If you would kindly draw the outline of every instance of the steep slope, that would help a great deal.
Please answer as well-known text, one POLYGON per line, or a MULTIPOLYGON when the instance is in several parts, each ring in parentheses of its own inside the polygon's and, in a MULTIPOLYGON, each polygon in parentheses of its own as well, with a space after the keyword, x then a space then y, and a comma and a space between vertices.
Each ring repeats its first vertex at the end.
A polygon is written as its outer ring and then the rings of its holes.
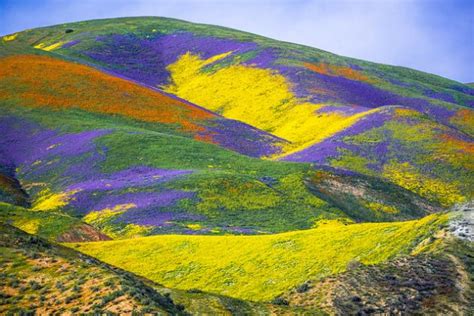
POLYGON ((163 125, 167 131, 212 143, 216 143, 224 147, 252 156, 260 156, 278 152, 278 144, 281 140, 241 123, 224 119, 201 108, 157 91, 146 88, 132 82, 106 74, 89 67, 44 56, 31 55, 14 55, 0 58, 0 96, 4 104, 37 108, 45 107, 61 110, 74 108, 92 112, 114 115, 118 115, 141 121, 163 125))
POLYGON ((474 146, 472 138, 455 129, 437 123, 416 111, 401 107, 389 107, 376 114, 364 118, 352 126, 319 143, 283 158, 288 161, 312 162, 316 164, 352 171, 374 177, 381 177, 441 205, 447 207, 473 198, 474 146))
POLYGON ((133 311, 140 312, 159 312, 163 314, 175 315, 184 314, 183 308, 176 305, 167 297, 160 294, 133 275, 107 265, 87 256, 82 255, 63 247, 51 244, 37 237, 29 235, 13 227, 0 223, 0 246, 1 252, 0 263, 2 276, 0 286, 2 294, 0 308, 0 313, 31 313, 48 314, 54 312, 90 313, 95 312, 131 313, 133 311))
MULTIPOLYGON (((6 51, 35 51, 93 66, 115 75, 131 79, 149 87, 169 93, 229 118, 241 121, 273 135, 257 133, 258 146, 251 147, 251 142, 240 143, 245 136, 226 141, 224 136, 211 136, 216 143, 245 154, 335 166, 391 181, 446 207, 472 198, 472 148, 474 91, 470 86, 409 69, 376 64, 335 55, 309 47, 281 42, 251 34, 229 29, 162 18, 146 17, 89 21, 29 30, 5 37, 2 44, 6 51), (357 135, 364 145, 349 143, 343 138, 357 135), (424 179, 415 185, 410 183, 410 178, 425 175, 424 179), (412 138, 413 134, 426 133, 426 139, 412 138)), ((210 136, 200 135, 200 139, 209 140, 210 136)))
POLYGON ((284 302, 288 305, 303 308, 309 313, 323 309, 330 314, 463 314, 469 314, 473 307, 472 297, 473 293, 473 250, 472 243, 457 240, 448 235, 440 239, 443 245, 434 252, 423 253, 415 256, 404 257, 382 264, 371 266, 365 266, 354 262, 348 271, 337 276, 328 277, 317 281, 309 280, 279 298, 279 301, 284 302))
MULTIPOLYGON (((461 312, 467 309, 471 249, 444 241, 444 230, 451 215, 442 212, 454 207, 467 209, 474 196, 474 90, 471 86, 413 70, 362 61, 230 29, 163 18, 142 17, 79 22, 29 30, 2 37, 0 45, 0 223, 1 271, 2 303, 0 313, 37 309, 40 313, 65 312, 161 312, 165 314, 301 314, 393 312, 461 312), (107 264, 112 264, 152 280, 143 279, 107 264), (109 263, 78 254, 73 248, 109 263), (27 235, 11 225, 49 241, 27 235), (71 250, 56 245, 64 241, 71 250)), ((456 236, 471 236, 470 223, 461 221, 452 228, 456 236)))

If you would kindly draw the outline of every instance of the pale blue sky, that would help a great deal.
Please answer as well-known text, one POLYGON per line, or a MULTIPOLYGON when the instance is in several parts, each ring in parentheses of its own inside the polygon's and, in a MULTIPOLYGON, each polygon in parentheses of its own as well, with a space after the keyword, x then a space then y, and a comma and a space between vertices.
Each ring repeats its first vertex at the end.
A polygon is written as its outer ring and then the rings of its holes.
POLYGON ((308 45, 343 55, 384 63, 409 67, 433 73, 462 82, 474 82, 474 1, 470 0, 285 0, 264 1, 252 0, 117 0, 0 0, 0 34, 7 34, 25 29, 67 22, 99 18, 131 16, 165 16, 203 23, 222 25, 255 33, 282 40, 308 45))

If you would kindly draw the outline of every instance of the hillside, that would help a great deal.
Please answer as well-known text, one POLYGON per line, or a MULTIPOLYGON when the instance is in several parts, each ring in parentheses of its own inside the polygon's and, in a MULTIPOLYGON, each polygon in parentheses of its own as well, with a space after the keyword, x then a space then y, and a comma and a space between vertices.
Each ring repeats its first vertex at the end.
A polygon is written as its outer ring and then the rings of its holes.
POLYGON ((222 27, 156 17, 134 17, 77 22, 27 30, 0 38, 0 233, 2 282, 0 312, 95 312, 132 313, 254 315, 413 313, 461 313, 469 309, 472 280, 472 202, 474 198, 474 87, 407 68, 372 63, 222 27))
POLYGON ((443 247, 436 252, 424 253, 416 256, 402 257, 379 265, 367 266, 353 263, 348 271, 337 276, 328 277, 321 280, 309 280, 281 296, 278 300, 294 307, 298 306, 308 313, 318 312, 322 309, 328 313, 345 314, 355 314, 359 313, 372 314, 376 313, 399 314, 469 314, 473 307, 473 280, 472 276, 473 258, 473 249, 472 244, 447 237, 442 241, 443 247))
MULTIPOLYGON (((81 99, 87 111, 116 114, 134 119, 177 125, 178 129, 201 141, 211 142, 246 155, 267 157, 334 167, 371 176, 376 175, 414 192, 433 202, 448 207, 472 198, 472 138, 474 90, 469 86, 432 75, 400 67, 392 67, 339 56, 309 47, 281 42, 251 34, 214 26, 202 25, 171 19, 151 17, 87 21, 30 30, 3 37, 4 55, 15 55, 4 58, 2 94, 9 99, 17 95, 16 84, 7 84, 12 80, 29 80, 14 77, 24 74, 9 71, 9 67, 30 67, 21 62, 26 58, 31 65, 36 58, 16 54, 41 54, 94 67, 114 76, 115 84, 126 84, 118 78, 124 78, 142 86, 160 102, 180 105, 184 109, 172 114, 168 107, 154 108, 153 112, 133 109, 131 100, 124 100, 127 105, 104 106, 102 100, 118 98, 110 93, 81 99), (222 119, 208 119, 219 114, 253 126, 222 119), (422 175, 424 179, 415 184, 411 179, 422 175), (216 113, 204 112, 203 107, 216 113)), ((60 93, 55 93, 56 102, 47 102, 49 107, 68 107, 60 93)), ((57 84, 59 77, 42 78, 47 86, 57 84)), ((97 76, 91 69, 74 64, 76 74, 86 69, 97 76)), ((66 61, 50 60, 48 67, 57 67, 66 61)), ((47 106, 39 98, 27 106, 47 106)), ((67 82, 67 89, 77 89, 77 84, 67 82)), ((162 129, 164 124, 152 124, 154 128, 162 129)), ((70 99, 69 105, 82 106, 70 99)), ((23 103, 32 99, 22 98, 23 103)), ((56 76, 62 76, 52 69, 56 76)))
POLYGON ((187 315, 199 313, 215 313, 220 314, 243 313, 260 314, 297 312, 300 308, 248 302, 198 291, 185 291, 170 289, 67 248, 49 243, 45 240, 25 233, 8 225, 0 224, 0 247, 2 251, 0 262, 2 277, 0 284, 0 312, 19 313, 49 313, 53 312, 72 313, 126 313, 137 312, 158 313, 162 315, 187 315))
POLYGON ((2 294, 0 308, 0 313, 7 313, 33 312, 44 314, 55 312, 91 312, 104 311, 119 313, 129 313, 134 310, 139 311, 153 311, 171 315, 184 314, 170 299, 160 294, 129 273, 114 268, 60 246, 52 245, 34 236, 28 235, 17 229, 7 225, 0 224, 0 246, 2 254, 0 261, 2 277, 0 287, 2 294))
POLYGON ((205 291, 253 301, 267 301, 291 288, 312 278, 319 278, 344 271, 350 261, 357 260, 364 264, 374 264, 382 262, 401 254, 409 254, 422 241, 433 236, 448 219, 446 215, 433 215, 417 221, 386 223, 345 225, 341 223, 331 221, 311 230, 261 236, 188 236, 176 235, 147 237, 131 240, 68 244, 73 248, 114 265, 141 275, 169 287, 184 289, 196 288, 205 291), (154 254, 159 254, 160 260, 155 260, 154 254), (112 252, 106 250, 116 249, 112 252))

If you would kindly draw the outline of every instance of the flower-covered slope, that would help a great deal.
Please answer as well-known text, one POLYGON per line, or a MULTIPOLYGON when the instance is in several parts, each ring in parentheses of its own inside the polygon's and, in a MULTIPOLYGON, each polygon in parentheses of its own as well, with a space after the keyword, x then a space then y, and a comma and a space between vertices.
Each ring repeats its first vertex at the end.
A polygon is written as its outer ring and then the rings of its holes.
POLYGON ((12 103, 16 106, 35 108, 45 107, 60 110, 75 108, 95 113, 121 116, 144 122, 166 126, 168 130, 184 136, 188 136, 198 140, 218 144, 226 148, 252 156, 263 156, 279 152, 279 144, 284 142, 276 137, 258 130, 240 122, 225 119, 219 116, 187 102, 123 79, 96 70, 90 67, 60 60, 46 56, 30 55, 10 55, 0 59, 0 95, 4 103, 12 103))
MULTIPOLYGON (((235 116, 231 109, 237 107, 236 111, 243 112, 242 98, 258 97, 252 101, 244 103, 248 108, 265 99, 269 90, 277 89, 255 115, 278 114, 288 114, 298 105, 304 108, 309 104, 311 110, 319 115, 332 113, 347 116, 385 105, 401 105, 423 112, 440 122, 472 131, 472 127, 457 113, 474 105, 474 90, 469 86, 428 74, 400 67, 387 66, 339 56, 309 47, 277 41, 251 34, 213 26, 195 24, 177 20, 158 18, 130 18, 124 19, 99 20, 61 25, 20 32, 10 43, 19 42, 102 68, 154 87, 163 87, 189 99, 195 99, 203 107, 216 109, 230 116, 235 116), (215 95, 212 99, 204 92, 212 88, 215 95), (195 86, 205 90, 196 91, 195 86)), ((297 115, 310 113, 299 109, 294 115, 285 115, 289 120, 301 119, 297 115)), ((293 141, 298 142, 303 135, 294 135, 293 141)), ((264 116, 256 121, 265 127, 264 116)), ((305 119, 311 121, 309 115, 305 119)))
MULTIPOLYGON (((279 161, 271 161, 248 157, 197 140, 156 131, 118 117, 107 117, 78 110, 56 111, 49 109, 9 108, 3 105, 0 120, 2 137, 0 144, 5 169, 10 170, 10 178, 15 180, 26 204, 33 212, 61 214, 78 217, 110 238, 121 238, 164 233, 209 234, 250 234, 285 231, 309 228, 322 219, 340 219, 347 221, 380 221, 418 218, 438 209, 409 191, 404 194, 406 200, 398 200, 391 197, 400 187, 392 185, 389 190, 375 178, 368 179, 375 193, 368 206, 366 197, 350 198, 349 205, 337 206, 328 196, 316 196, 306 182, 315 177, 315 172, 309 164, 279 161)), ((29 220, 21 225, 32 225, 41 230, 41 222, 47 218, 28 213, 29 220)), ((67 233, 71 224, 60 220, 58 227, 62 234, 67 233)), ((349 181, 346 186, 357 191, 357 187, 349 181)), ((3 199, 4 202, 15 203, 12 199, 3 199)))
POLYGON ((4 37, 0 42, 1 142, 1 197, 3 201, 41 210, 63 211, 78 217, 113 238, 169 232, 204 233, 249 233, 278 232, 311 227, 318 220, 330 218, 360 221, 376 221, 415 218, 472 198, 473 144, 472 138, 474 90, 469 86, 435 76, 404 68, 381 65, 334 55, 317 49, 281 42, 234 30, 160 18, 132 18, 90 21, 29 30, 4 37), (326 189, 335 180, 344 190, 326 189), (359 193, 370 192, 370 199, 359 193), (244 156, 267 158, 262 160, 244 156))
MULTIPOLYGON (((327 303, 311 298, 330 295, 331 291, 316 292, 319 278, 343 272, 355 265, 389 263, 374 268, 375 280, 368 282, 369 296, 358 284, 347 288, 351 302, 366 311, 385 289, 385 269, 404 261, 389 261, 404 254, 410 267, 424 264, 414 256, 428 250, 442 250, 442 238, 455 238, 444 229, 451 215, 438 214, 460 203, 459 209, 468 209, 474 193, 473 108, 474 92, 473 87, 421 72, 346 58, 323 51, 224 28, 153 17, 87 21, 24 31, 0 38, 0 221, 55 242, 79 242, 72 246, 118 266, 171 286, 176 289, 153 286, 191 314, 295 314, 307 312, 289 296, 279 296, 293 287, 313 314, 327 303), (219 295, 228 295, 261 303, 232 299, 219 295)), ((125 311, 117 300, 145 299, 148 312, 154 303, 142 295, 127 281, 108 293, 110 287, 92 297, 98 287, 70 282, 85 266, 76 258, 67 272, 60 266, 64 281, 56 290, 66 289, 57 298, 48 290, 53 281, 38 264, 29 248, 6 246, 3 264, 8 280, 0 285, 15 297, 4 297, 7 309, 40 308, 75 312, 72 300, 81 301, 84 312, 125 311)), ((37 240, 1 225, 3 239, 13 236, 38 244, 37 240)), ((393 283, 403 302, 413 307, 403 288, 393 283)), ((400 305, 393 300, 379 312, 387 312, 400 305)), ((435 287, 455 292, 452 281, 435 287)), ((426 287, 415 282, 414 288, 427 295, 426 287)), ((443 304, 428 302, 434 310, 443 304)), ((460 279, 468 279, 460 268, 460 279)))
MULTIPOLYGON (((89 65, 116 76, 134 81, 168 98, 172 95, 237 121, 217 119, 205 124, 193 120, 185 128, 194 130, 195 138, 215 143, 243 154, 331 166, 383 178, 445 206, 451 205, 472 198, 472 152, 474 89, 470 86, 436 76, 404 68, 377 64, 336 55, 313 48, 274 40, 226 28, 196 24, 170 19, 149 17, 87 21, 24 31, 3 40, 3 47, 14 50, 18 47, 89 65), (251 130, 245 123, 258 129, 251 130)), ((135 110, 127 104, 127 116, 149 120, 150 113, 135 110)))

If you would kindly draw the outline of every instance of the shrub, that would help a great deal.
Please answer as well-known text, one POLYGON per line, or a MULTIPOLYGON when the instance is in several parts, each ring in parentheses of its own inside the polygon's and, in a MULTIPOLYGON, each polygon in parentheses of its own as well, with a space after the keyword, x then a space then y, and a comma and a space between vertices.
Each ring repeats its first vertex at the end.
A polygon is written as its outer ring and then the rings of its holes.
POLYGON ((33 280, 31 280, 30 282, 29 280, 29 285, 31 288, 31 289, 36 291, 37 290, 41 289, 42 287, 42 285, 37 282, 33 280))
POLYGON ((285 305, 285 306, 289 305, 289 302, 285 299, 280 297, 276 297, 278 298, 273 299, 271 303, 277 305, 285 305))
POLYGON ((297 287, 296 290, 297 293, 304 293, 308 291, 311 287, 309 283, 307 282, 306 282, 302 284, 297 287))
POLYGON ((58 290, 63 291, 65 290, 65 286, 64 285, 61 281, 57 281, 55 285, 55 286, 58 290))
POLYGON ((9 286, 13 288, 17 288, 19 285, 19 281, 16 279, 13 280, 9 282, 9 286))

